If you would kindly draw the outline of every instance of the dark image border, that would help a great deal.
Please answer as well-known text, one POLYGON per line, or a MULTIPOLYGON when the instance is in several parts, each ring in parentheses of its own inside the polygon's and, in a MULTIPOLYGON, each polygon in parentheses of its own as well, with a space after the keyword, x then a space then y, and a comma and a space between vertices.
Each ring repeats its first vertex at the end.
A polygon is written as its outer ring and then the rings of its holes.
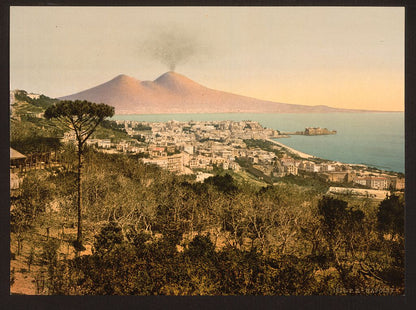
POLYGON ((332 1, 308 0, 265 0, 261 1, 227 0, 218 1, 206 0, 177 1, 169 0, 131 0, 61 0, 39 1, 21 0, 3 1, 1 3, 0 29, 1 55, 1 109, 0 118, 1 146, 0 150, 2 161, 0 173, 1 180, 0 233, 1 258, 0 271, 1 276, 0 287, 0 308, 5 309, 122 309, 126 308, 143 309, 241 309, 278 309, 282 308, 305 309, 415 309, 416 277, 415 265, 416 231, 416 201, 415 197, 416 181, 414 154, 416 154, 416 134, 415 121, 416 111, 415 92, 416 88, 415 71, 416 48, 415 41, 416 1, 382 0, 336 0, 332 1), (405 7, 406 46, 405 71, 405 125, 406 133, 405 137, 406 197, 406 281, 405 296, 368 297, 362 296, 343 297, 325 296, 284 297, 280 296, 262 297, 251 296, 213 297, 168 297, 164 296, 146 297, 134 296, 130 297, 106 296, 97 297, 87 296, 62 297, 50 296, 10 296, 9 289, 10 250, 9 237, 10 222, 9 217, 9 92, 10 85, 9 78, 9 8, 14 5, 91 6, 130 6, 141 5, 158 6, 181 5, 215 6, 220 5, 232 6, 236 5, 255 6, 263 5, 304 6, 396 6, 405 7))

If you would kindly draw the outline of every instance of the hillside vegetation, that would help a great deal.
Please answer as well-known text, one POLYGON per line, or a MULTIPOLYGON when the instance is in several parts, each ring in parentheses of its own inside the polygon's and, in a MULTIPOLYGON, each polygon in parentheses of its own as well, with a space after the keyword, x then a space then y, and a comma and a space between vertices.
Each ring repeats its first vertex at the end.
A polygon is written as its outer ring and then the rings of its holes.
POLYGON ((34 280, 43 276, 44 286, 37 292, 43 294, 127 294, 151 295, 155 294, 192 295, 254 294, 258 295, 361 294, 378 295, 403 294, 404 277, 403 200, 395 196, 388 197, 380 205, 369 200, 350 202, 323 196, 310 189, 289 184, 255 189, 246 184, 239 184, 229 175, 211 177, 203 183, 194 183, 186 178, 173 175, 154 166, 146 166, 125 155, 110 155, 89 151, 87 158, 87 170, 84 188, 86 251, 75 257, 71 242, 75 239, 76 207, 74 188, 75 176, 71 169, 57 168, 41 171, 33 171, 27 174, 17 196, 12 201, 12 253, 15 258, 38 267, 32 267, 34 280), (17 249, 17 243, 24 248, 17 249))
MULTIPOLYGON (((11 107, 10 130, 10 146, 23 154, 30 153, 34 153, 51 151, 55 151, 57 147, 61 146, 60 140, 63 136, 65 131, 68 131, 58 120, 47 120, 42 117, 44 110, 60 100, 41 95, 35 99, 29 97, 26 91, 18 90, 15 93, 15 102, 11 107)), ((104 139, 111 139, 112 141, 131 140, 124 130, 118 127, 114 121, 107 120, 98 126, 91 138, 104 139)))
MULTIPOLYGON (((60 145, 58 137, 63 132, 59 125, 43 119, 24 118, 24 114, 12 114, 12 145, 20 151, 55 147, 63 160, 59 164, 39 170, 30 170, 23 175, 20 187, 11 194, 11 293, 82 295, 362 295, 403 295, 404 288, 404 201, 402 196, 391 195, 380 202, 366 198, 324 196, 325 186, 322 182, 289 177, 272 186, 253 185, 244 175, 232 175, 223 170, 214 171, 215 175, 198 184, 193 177, 176 175, 152 165, 144 165, 134 155, 101 153, 89 147, 85 154, 83 188, 85 251, 77 252, 73 246, 76 235, 76 156, 73 145, 60 145), (47 143, 48 139, 55 139, 56 145, 47 143)), ((126 134, 112 124, 106 123, 100 132, 115 136, 126 134)), ((34 102, 24 101, 16 104, 28 108, 34 102)))

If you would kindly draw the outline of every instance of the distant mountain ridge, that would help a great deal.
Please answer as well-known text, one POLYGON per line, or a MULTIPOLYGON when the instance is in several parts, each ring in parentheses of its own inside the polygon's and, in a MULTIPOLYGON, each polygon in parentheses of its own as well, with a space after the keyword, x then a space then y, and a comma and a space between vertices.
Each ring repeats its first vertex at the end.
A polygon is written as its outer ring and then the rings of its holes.
POLYGON ((334 108, 322 105, 314 106, 299 105, 267 101, 216 90, 205 87, 180 74, 171 71, 165 73, 153 81, 140 81, 132 77, 122 74, 109 81, 92 88, 70 95, 58 98, 62 100, 86 100, 98 103, 105 103, 115 107, 116 114, 151 114, 174 113, 296 113, 320 113, 343 112, 362 112, 366 110, 354 110, 334 108))

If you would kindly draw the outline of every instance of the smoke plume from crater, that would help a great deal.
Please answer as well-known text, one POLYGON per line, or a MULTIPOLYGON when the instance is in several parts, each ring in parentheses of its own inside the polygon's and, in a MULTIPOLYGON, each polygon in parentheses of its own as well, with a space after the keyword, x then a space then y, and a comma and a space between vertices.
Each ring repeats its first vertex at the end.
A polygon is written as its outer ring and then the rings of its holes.
POLYGON ((142 44, 141 50, 146 56, 158 61, 167 66, 170 71, 175 71, 177 66, 183 64, 192 59, 200 56, 206 52, 206 48, 203 48, 201 43, 197 35, 190 32, 189 30, 181 28, 177 26, 171 26, 168 28, 158 29, 150 33, 147 39, 142 44))

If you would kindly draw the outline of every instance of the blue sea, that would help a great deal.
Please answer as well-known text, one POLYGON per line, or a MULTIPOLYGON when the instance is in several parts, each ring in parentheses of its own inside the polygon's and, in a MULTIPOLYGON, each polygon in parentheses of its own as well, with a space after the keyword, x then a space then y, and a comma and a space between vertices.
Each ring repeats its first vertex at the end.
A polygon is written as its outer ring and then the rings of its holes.
POLYGON ((248 120, 257 121, 265 127, 271 128, 282 131, 302 131, 307 127, 320 127, 338 131, 336 135, 314 136, 298 136, 294 135, 289 138, 281 138, 277 141, 298 150, 322 158, 348 163, 362 164, 390 171, 405 172, 405 154, 404 145, 405 141, 404 112, 384 112, 382 113, 348 113, 280 114, 221 113, 215 114, 163 114, 141 115, 116 115, 112 119, 157 122, 163 122, 171 120, 186 121, 234 120, 232 121, 248 120))

